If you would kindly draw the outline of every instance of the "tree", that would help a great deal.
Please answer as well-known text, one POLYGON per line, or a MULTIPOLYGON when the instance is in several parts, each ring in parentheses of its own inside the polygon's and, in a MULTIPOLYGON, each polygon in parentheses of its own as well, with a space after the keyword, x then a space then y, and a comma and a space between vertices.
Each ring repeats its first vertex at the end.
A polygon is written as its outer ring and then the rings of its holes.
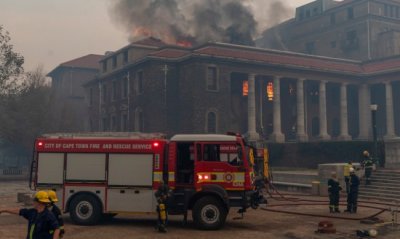
POLYGON ((34 139, 40 135, 51 130, 52 128, 51 112, 50 111, 52 99, 51 98, 51 88, 46 82, 45 74, 42 67, 38 66, 34 71, 26 73, 18 79, 21 83, 19 84, 18 91, 4 95, 3 97, 3 112, 0 116, 0 135, 4 141, 8 142, 11 144, 22 146, 22 148, 28 151, 32 149, 34 139))
POLYGON ((24 58, 20 54, 13 51, 13 45, 9 44, 11 39, 8 32, 4 30, 3 26, 0 25, 0 96, 16 90, 17 85, 15 81, 19 75, 24 71, 22 66, 24 62, 24 58))

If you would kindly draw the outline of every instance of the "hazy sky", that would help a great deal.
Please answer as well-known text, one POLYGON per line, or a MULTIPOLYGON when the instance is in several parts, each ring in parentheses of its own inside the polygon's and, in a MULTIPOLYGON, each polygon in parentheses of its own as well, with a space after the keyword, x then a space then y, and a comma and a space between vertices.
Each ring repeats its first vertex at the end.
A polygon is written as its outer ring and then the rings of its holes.
MULTIPOLYGON (((24 66, 26 71, 34 69, 37 65, 42 64, 46 71, 50 71, 61 63, 90 53, 101 54, 108 50, 116 50, 128 44, 126 32, 121 28, 115 25, 110 19, 108 11, 111 0, 0 0, 0 25, 10 32, 14 49, 25 57, 25 62, 24 66)), ((294 9, 295 7, 312 1, 311 0, 281 0, 294 9)), ((265 0, 266 5, 270 0, 265 0)))

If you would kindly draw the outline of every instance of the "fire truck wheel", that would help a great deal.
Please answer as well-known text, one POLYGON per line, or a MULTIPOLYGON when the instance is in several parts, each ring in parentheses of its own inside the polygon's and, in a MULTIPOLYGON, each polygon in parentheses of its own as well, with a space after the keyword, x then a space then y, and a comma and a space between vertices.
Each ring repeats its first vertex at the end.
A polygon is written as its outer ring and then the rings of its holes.
POLYGON ((207 196, 199 199, 195 204, 193 208, 193 220, 196 227, 202 230, 216 230, 221 228, 224 224, 228 213, 226 207, 216 198, 211 196, 207 196))
POLYGON ((78 195, 72 199, 69 210, 71 218, 74 222, 80 225, 94 225, 98 223, 102 216, 102 212, 100 203, 97 198, 91 195, 87 194, 78 195))

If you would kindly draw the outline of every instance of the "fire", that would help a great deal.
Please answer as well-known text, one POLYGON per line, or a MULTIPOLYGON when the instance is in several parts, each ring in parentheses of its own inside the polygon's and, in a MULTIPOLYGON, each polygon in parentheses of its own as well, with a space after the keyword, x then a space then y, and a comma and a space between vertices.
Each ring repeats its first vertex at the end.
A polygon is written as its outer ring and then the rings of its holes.
POLYGON ((176 45, 184 47, 192 47, 192 43, 190 41, 184 40, 177 40, 176 43, 176 45))

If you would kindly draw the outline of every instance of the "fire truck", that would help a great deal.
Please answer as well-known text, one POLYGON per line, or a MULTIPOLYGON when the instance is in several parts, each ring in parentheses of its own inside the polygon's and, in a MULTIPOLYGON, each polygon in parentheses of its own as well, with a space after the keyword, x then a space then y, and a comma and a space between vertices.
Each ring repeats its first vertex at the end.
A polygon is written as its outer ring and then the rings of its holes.
POLYGON ((154 193, 163 182, 171 189, 171 196, 168 202, 168 215, 183 215, 185 221, 190 210, 195 226, 200 229, 213 230, 223 227, 229 210, 235 208, 242 214, 250 207, 255 209, 264 201, 256 182, 258 177, 254 168, 255 164, 252 150, 241 136, 236 134, 218 135, 175 135, 169 140, 160 134, 126 133, 90 133, 86 134, 56 134, 44 135, 36 139, 34 155, 31 168, 30 186, 34 190, 51 189, 55 191, 60 199, 59 205, 65 213, 69 213, 72 221, 80 225, 95 225, 105 216, 110 216, 122 213, 143 214, 155 214, 157 203, 154 193))

